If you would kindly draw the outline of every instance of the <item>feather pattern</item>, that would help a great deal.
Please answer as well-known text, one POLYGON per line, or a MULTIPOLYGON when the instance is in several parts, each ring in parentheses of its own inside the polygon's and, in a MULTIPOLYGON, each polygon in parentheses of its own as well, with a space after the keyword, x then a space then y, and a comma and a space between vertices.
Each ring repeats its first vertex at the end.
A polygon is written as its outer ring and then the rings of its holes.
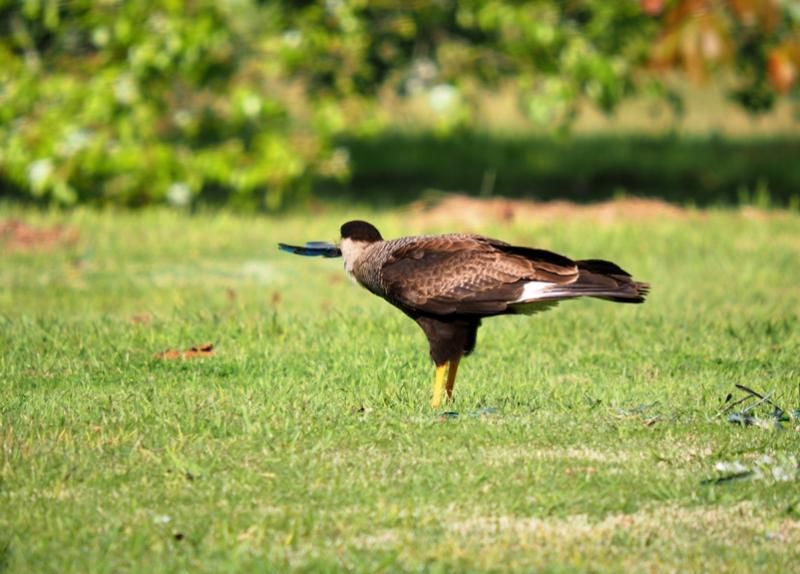
POLYGON ((484 316, 540 310, 550 305, 535 307, 529 304, 586 296, 633 302, 641 302, 646 291, 644 284, 634 282, 626 272, 612 263, 600 260, 575 261, 549 251, 516 246, 477 235, 462 234, 408 237, 388 241, 377 241, 367 246, 353 266, 353 274, 358 282, 412 315, 427 313, 438 315, 479 315, 484 316))

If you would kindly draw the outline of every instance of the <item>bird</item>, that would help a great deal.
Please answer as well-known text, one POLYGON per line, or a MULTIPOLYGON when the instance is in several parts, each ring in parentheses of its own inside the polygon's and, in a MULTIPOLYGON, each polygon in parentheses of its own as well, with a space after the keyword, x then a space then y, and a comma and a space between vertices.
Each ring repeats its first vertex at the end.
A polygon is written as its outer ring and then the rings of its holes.
POLYGON ((341 243, 310 242, 304 247, 279 244, 281 249, 302 255, 343 256, 345 272, 360 285, 395 306, 418 324, 428 340, 430 355, 435 367, 431 408, 439 408, 444 397, 451 401, 460 361, 475 350, 478 330, 484 319, 502 315, 530 315, 555 307, 560 301, 588 297, 621 303, 643 303, 649 291, 649 284, 634 280, 631 275, 616 264, 602 259, 575 260, 547 250, 515 245, 477 234, 461 233, 409 236, 386 241, 375 226, 364 220, 352 220, 340 227, 341 243))

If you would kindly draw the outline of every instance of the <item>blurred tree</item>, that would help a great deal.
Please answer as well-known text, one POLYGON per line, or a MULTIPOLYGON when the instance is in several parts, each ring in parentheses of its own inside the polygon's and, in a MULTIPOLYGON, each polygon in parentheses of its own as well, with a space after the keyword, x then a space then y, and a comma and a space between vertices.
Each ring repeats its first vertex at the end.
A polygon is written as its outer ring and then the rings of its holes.
POLYGON ((281 42, 280 10, 244 2, 229 4, 210 2, 186 3, 167 0, 120 2, 30 0, 0 2, 0 176, 6 184, 66 205, 79 200, 136 205, 167 200, 182 205, 202 191, 221 191, 236 206, 279 206, 286 192, 300 193, 307 189, 310 179, 326 169, 331 152, 324 122, 312 125, 287 113, 281 65, 262 59, 258 43, 281 42))
POLYGON ((569 121, 581 102, 588 101, 609 112, 624 98, 644 90, 675 100, 663 80, 664 71, 682 71, 694 80, 705 81, 712 73, 736 71, 734 97, 753 113, 770 108, 777 94, 798 94, 797 73, 800 66, 800 4, 794 0, 648 0, 616 2, 589 0, 515 2, 508 0, 445 0, 428 2, 329 0, 304 5, 286 2, 287 24, 297 41, 290 47, 296 57, 288 59, 293 72, 308 78, 315 89, 342 96, 373 93, 376 86, 389 85, 402 92, 431 91, 446 84, 467 96, 480 89, 511 81, 518 90, 521 104, 535 122, 569 121))
POLYGON ((738 84, 731 95, 750 111, 759 112, 771 109, 777 95, 797 91, 797 73, 800 68, 800 4, 794 0, 731 0, 724 2, 717 0, 682 0, 674 3, 669 10, 663 9, 665 14, 658 38, 652 49, 652 63, 659 68, 680 68, 695 80, 705 80, 711 72, 733 66, 737 72, 738 84))
POLYGON ((662 80, 664 70, 679 70, 700 81, 719 71, 737 69, 734 98, 751 111, 768 110, 778 95, 798 95, 800 6, 792 0, 649 0, 613 2, 602 0, 489 0, 375 0, 179 2, 175 0, 22 0, 0 0, 0 187, 66 205, 79 201, 133 205, 165 201, 184 205, 200 194, 221 194, 232 206, 277 208, 288 198, 306 195, 314 178, 347 176, 348 152, 332 147, 333 135, 344 130, 381 129, 371 107, 378 89, 426 95, 432 108, 449 112, 447 128, 468 122, 480 90, 513 83, 523 110, 536 123, 567 126, 583 101, 610 111, 624 98, 643 91, 678 101, 662 80))

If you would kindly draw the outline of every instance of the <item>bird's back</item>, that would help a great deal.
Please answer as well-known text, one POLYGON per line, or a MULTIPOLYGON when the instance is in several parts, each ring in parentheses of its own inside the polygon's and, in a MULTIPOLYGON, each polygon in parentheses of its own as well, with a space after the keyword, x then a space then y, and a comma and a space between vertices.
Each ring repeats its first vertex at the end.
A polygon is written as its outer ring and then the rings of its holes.
POLYGON ((452 234, 408 236, 395 239, 375 242, 368 246, 353 266, 353 275, 360 284, 375 294, 383 297, 387 296, 386 287, 383 281, 383 274, 384 266, 395 258, 396 252, 402 252, 412 260, 421 260, 426 252, 430 253, 432 248, 439 250, 446 249, 460 243, 478 241, 481 237, 473 234, 453 233, 452 234))

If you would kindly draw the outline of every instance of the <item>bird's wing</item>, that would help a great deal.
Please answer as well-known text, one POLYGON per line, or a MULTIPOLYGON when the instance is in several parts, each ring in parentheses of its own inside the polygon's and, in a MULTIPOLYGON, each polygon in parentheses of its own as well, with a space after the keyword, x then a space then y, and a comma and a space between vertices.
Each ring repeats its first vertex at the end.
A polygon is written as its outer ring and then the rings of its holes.
POLYGON ((548 251, 518 247, 478 236, 458 235, 419 238, 396 248, 381 266, 381 280, 388 298, 407 308, 438 314, 482 314, 502 312, 519 299, 526 283, 539 282, 554 285, 563 285, 576 281, 579 269, 572 260, 548 251))

